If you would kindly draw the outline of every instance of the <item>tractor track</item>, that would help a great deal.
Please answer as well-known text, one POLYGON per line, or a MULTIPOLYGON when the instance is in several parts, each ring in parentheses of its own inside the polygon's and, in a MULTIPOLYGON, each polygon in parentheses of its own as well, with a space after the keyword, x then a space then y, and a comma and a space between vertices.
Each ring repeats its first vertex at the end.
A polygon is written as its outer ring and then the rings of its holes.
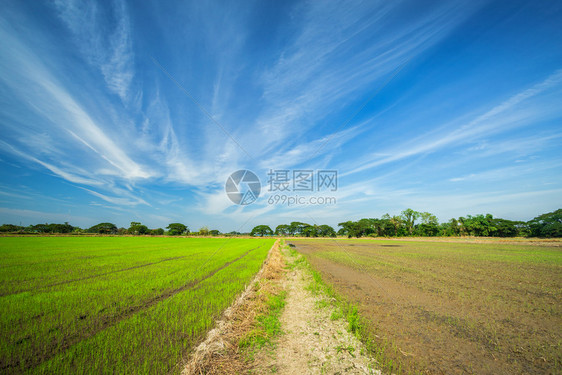
POLYGON ((159 261, 153 262, 148 263, 117 270, 79 278, 48 284, 34 288, 20 290, 12 292, 4 293, 0 293, 0 297, 3 297, 28 292, 36 291, 47 288, 55 286, 67 284, 86 280, 101 277, 108 275, 127 271, 145 267, 157 264, 164 262, 185 258, 187 256, 180 256, 178 257, 166 258, 159 261))

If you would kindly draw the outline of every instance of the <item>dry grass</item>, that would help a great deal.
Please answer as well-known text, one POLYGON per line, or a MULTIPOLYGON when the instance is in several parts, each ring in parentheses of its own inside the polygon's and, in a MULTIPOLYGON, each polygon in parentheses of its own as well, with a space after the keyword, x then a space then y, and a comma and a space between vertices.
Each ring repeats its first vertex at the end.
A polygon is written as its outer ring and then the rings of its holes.
POLYGON ((206 339, 199 346, 190 357, 185 365, 182 375, 210 374, 241 374, 249 371, 253 365, 247 358, 247 353, 239 344, 241 339, 251 334, 257 327, 256 317, 266 312, 268 298, 273 295, 278 295, 281 291, 281 287, 278 281, 285 275, 285 262, 280 250, 279 239, 272 248, 262 268, 253 281, 231 307, 227 309, 214 329, 209 332, 206 339))

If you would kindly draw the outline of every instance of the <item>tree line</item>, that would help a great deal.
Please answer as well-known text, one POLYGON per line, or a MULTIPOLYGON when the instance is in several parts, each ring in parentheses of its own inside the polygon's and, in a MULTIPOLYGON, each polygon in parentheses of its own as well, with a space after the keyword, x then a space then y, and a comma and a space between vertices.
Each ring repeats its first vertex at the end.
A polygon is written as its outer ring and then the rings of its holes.
POLYGON ((282 236, 294 236, 317 237, 336 237, 336 232, 330 225, 312 225, 301 222, 292 222, 289 224, 284 224, 278 225, 274 232, 268 225, 261 225, 254 227, 250 233, 253 236, 269 236, 273 235, 282 236))
POLYGON ((204 226, 194 233, 185 225, 181 223, 170 223, 165 229, 161 228, 151 229, 139 222, 131 222, 129 228, 118 228, 115 224, 107 222, 100 223, 86 229, 73 226, 66 222, 62 224, 51 223, 31 225, 25 227, 11 224, 4 224, 0 226, 0 233, 41 234, 89 234, 132 235, 168 235, 172 236, 187 235, 215 236, 220 235, 283 236, 328 237, 345 236, 350 237, 388 237, 421 236, 427 237, 438 236, 473 236, 496 237, 542 237, 547 238, 562 237, 562 209, 538 216, 527 222, 495 218, 490 214, 452 218, 448 222, 440 223, 435 215, 427 212, 420 212, 407 208, 398 215, 391 216, 387 213, 380 218, 365 218, 355 221, 346 221, 338 224, 339 231, 328 225, 318 225, 295 221, 288 224, 280 224, 273 231, 268 225, 258 225, 249 233, 232 232, 228 233, 221 233, 218 229, 211 230, 204 226))
POLYGON ((170 223, 165 229, 161 228, 151 229, 139 222, 131 222, 129 228, 119 227, 112 223, 104 222, 95 225, 89 228, 84 229, 70 225, 67 221, 63 224, 59 224, 51 223, 31 225, 25 227, 11 224, 4 224, 0 226, 0 233, 40 234, 98 234, 121 235, 168 235, 172 236, 187 235, 191 235, 214 236, 223 234, 218 230, 210 230, 206 227, 199 228, 199 231, 193 232, 185 225, 181 223, 170 223))
POLYGON ((428 212, 419 212, 412 209, 406 209, 399 215, 391 216, 387 213, 380 218, 365 218, 355 221, 340 222, 337 226, 341 228, 336 232, 330 225, 313 225, 300 222, 278 225, 274 232, 268 225, 260 225, 253 228, 250 234, 254 236, 269 236, 273 235, 282 236, 327 237, 345 236, 350 237, 393 237, 416 236, 430 237, 437 236, 470 236, 493 237, 542 237, 547 238, 562 237, 562 209, 538 216, 528 222, 495 218, 490 214, 469 215, 465 217, 453 218, 444 223, 440 223, 435 215, 428 212))

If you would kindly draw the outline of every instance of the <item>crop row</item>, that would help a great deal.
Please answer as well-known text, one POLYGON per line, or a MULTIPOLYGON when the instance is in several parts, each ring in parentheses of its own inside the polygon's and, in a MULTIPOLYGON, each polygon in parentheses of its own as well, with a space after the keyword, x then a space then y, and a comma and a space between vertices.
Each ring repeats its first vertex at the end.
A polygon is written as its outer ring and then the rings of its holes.
MULTIPOLYGON (((45 239, 25 238, 20 241, 51 240, 59 243, 52 255, 58 261, 46 263, 51 269, 37 271, 32 253, 28 251, 30 265, 22 265, 21 253, 16 249, 2 246, 2 259, 21 265, 5 268, 0 271, 20 269, 25 286, 18 287, 27 291, 16 292, 13 284, 0 292, 7 294, 0 298, 0 323, 2 342, 0 346, 0 365, 3 372, 44 372, 71 373, 95 370, 99 372, 137 372, 136 369, 148 369, 153 372, 169 371, 204 334, 216 318, 258 270, 273 240, 176 239, 128 238, 59 238, 45 239)), ((37 242, 36 247, 39 258, 48 259, 44 253, 50 251, 37 242)))

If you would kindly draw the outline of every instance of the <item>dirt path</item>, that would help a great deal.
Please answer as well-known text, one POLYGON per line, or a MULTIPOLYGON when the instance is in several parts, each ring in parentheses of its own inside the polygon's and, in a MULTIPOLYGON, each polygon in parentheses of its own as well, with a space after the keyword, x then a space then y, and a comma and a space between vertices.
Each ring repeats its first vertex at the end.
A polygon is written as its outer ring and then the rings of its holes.
POLYGON ((206 340, 197 348, 185 364, 182 375, 210 374, 335 374, 381 374, 375 361, 363 354, 363 344, 347 330, 348 323, 340 316, 334 315, 334 309, 325 295, 318 291, 314 292, 309 287, 313 281, 311 271, 299 260, 302 255, 295 254, 275 243, 264 266, 257 276, 255 281, 225 313, 223 318, 208 335, 206 340), (282 333, 274 338, 266 345, 258 349, 245 350, 240 348, 240 340, 259 330, 256 321, 258 315, 266 313, 265 305, 268 295, 278 295, 286 291, 285 304, 279 320, 282 333))
MULTIPOLYGON (((327 296, 312 292, 309 287, 313 279, 309 271, 305 268, 297 266, 288 272, 284 281, 284 286, 287 293, 286 304, 280 320, 283 333, 279 339, 276 349, 265 364, 269 371, 281 374, 380 374, 374 361, 363 354, 363 344, 347 330, 347 324, 343 318, 331 320, 334 309, 327 303, 327 296)), ((284 250, 290 264, 295 262, 295 257, 290 255, 284 250)))

